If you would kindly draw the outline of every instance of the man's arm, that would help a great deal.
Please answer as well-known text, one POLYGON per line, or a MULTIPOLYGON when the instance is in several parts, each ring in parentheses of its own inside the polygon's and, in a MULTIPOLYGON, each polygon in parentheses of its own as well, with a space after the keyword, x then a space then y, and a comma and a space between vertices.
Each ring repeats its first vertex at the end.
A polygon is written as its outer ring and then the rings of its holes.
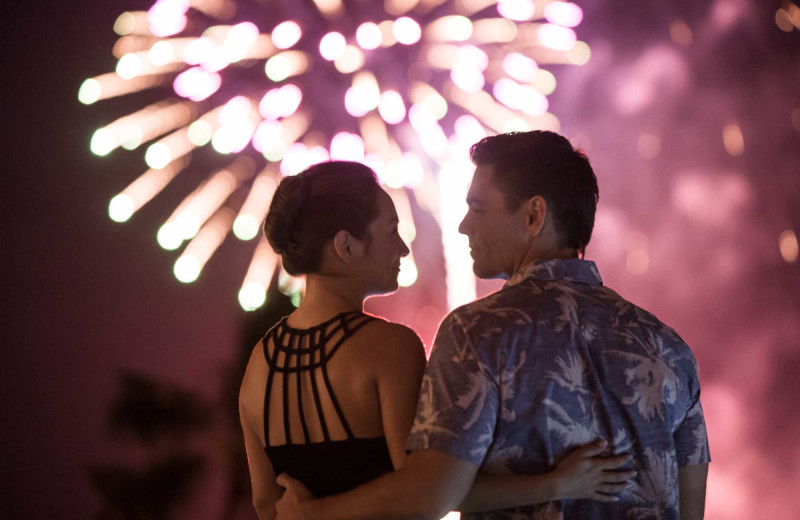
POLYGON ((687 381, 686 385, 692 398, 688 405, 684 418, 673 433, 673 437, 678 467, 679 493, 680 520, 698 520, 703 519, 704 513, 707 473, 710 456, 707 431, 700 396, 700 388, 697 362, 687 349, 687 381))
POLYGON ((702 464, 681 466, 678 469, 680 520, 702 520, 704 517, 704 512, 708 464, 702 464))
POLYGON ((434 450, 412 451, 403 467, 346 493, 322 499, 304 501, 297 491, 302 489, 298 482, 283 475, 277 481, 286 487, 286 492, 276 505, 277 513, 276 520, 436 520, 457 508, 467 494, 479 467, 466 460, 434 450))

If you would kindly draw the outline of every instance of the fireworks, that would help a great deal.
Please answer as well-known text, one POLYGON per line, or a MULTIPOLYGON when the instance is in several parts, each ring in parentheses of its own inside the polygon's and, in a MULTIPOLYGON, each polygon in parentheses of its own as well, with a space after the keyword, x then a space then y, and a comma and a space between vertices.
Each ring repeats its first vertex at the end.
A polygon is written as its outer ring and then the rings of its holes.
MULTIPOLYGON (((116 71, 85 80, 77 97, 85 104, 155 88, 167 98, 113 121, 94 133, 89 147, 100 157, 120 148, 135 150, 145 146, 144 159, 148 169, 109 202, 109 216, 123 223, 190 165, 193 152, 208 146, 231 159, 227 166, 213 172, 180 202, 158 231, 158 243, 166 250, 183 250, 175 263, 175 278, 188 284, 200 276, 203 266, 231 231, 241 242, 255 240, 280 176, 295 174, 311 164, 331 159, 356 160, 372 167, 395 201, 401 220, 401 233, 413 250, 401 266, 400 285, 412 285, 418 276, 413 256, 414 224, 409 196, 412 192, 419 207, 432 213, 441 227, 447 272, 448 302, 451 308, 476 296, 466 238, 456 233, 469 180, 468 146, 486 135, 512 130, 557 129, 559 121, 548 110, 547 96, 555 89, 555 76, 541 66, 549 64, 583 65, 589 58, 589 46, 577 40, 574 30, 583 14, 575 3, 541 0, 352 0, 316 0, 312 2, 205 0, 159 0, 146 12, 123 12, 113 27, 120 37, 115 46, 116 71)), ((272 274, 280 263, 261 237, 238 295, 243 309, 254 309, 263 304, 272 274)), ((303 283, 281 272, 281 290, 298 295, 303 283)))

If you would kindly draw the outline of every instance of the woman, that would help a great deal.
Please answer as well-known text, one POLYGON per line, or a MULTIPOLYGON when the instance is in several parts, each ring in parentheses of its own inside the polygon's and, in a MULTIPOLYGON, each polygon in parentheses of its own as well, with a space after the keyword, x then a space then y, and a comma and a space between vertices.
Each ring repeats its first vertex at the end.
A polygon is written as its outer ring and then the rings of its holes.
MULTIPOLYGON (((306 293, 297 310, 274 326, 254 349, 248 364, 240 392, 240 411, 253 489, 253 501, 260 519, 272 519, 282 490, 276 483, 276 475, 284 472, 303 482, 316 497, 346 491, 403 465, 405 457, 404 445, 412 424, 425 360, 422 342, 411 329, 363 313, 363 302, 368 296, 396 291, 400 259, 410 251, 398 234, 398 218, 390 197, 379 186, 373 172, 361 163, 329 162, 312 166, 301 174, 284 179, 276 191, 264 226, 267 238, 289 274, 306 276, 306 293)), ((530 489, 531 503, 567 498, 614 499, 608 494, 624 490, 625 483, 603 484, 601 464, 607 468, 609 459, 591 458, 602 451, 601 444, 591 444, 570 454, 550 473, 537 477, 530 489)), ((480 503, 480 495, 491 490, 497 500, 498 486, 491 486, 492 475, 479 475, 465 503, 480 503)), ((626 456, 615 457, 617 467, 628 461, 626 456)))

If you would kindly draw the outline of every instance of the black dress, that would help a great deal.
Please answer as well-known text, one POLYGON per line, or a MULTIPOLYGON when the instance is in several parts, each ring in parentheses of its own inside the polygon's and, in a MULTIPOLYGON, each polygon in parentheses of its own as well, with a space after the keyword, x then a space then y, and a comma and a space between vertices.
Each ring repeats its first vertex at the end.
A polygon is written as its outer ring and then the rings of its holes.
POLYGON ((295 329, 287 325, 285 317, 269 331, 263 341, 264 354, 269 367, 264 406, 264 433, 266 441, 265 451, 271 462, 276 475, 284 473, 302 481, 317 498, 347 491, 393 470, 393 466, 385 437, 363 438, 354 437, 333 391, 327 372, 327 363, 343 343, 365 325, 375 319, 360 312, 341 313, 323 324, 307 329, 295 329), (282 374, 283 417, 286 445, 269 446, 269 401, 276 373, 282 374), (304 387, 311 390, 323 437, 322 442, 311 442, 303 406, 302 391, 304 387), (331 440, 321 402, 321 395, 327 395, 335 410, 337 418, 346 433, 346 440, 331 440), (290 405, 299 414, 303 435, 303 442, 294 442, 290 432, 290 405), (290 393, 296 393, 296 400, 289 399, 290 393), (318 382, 318 371, 324 384, 318 382))

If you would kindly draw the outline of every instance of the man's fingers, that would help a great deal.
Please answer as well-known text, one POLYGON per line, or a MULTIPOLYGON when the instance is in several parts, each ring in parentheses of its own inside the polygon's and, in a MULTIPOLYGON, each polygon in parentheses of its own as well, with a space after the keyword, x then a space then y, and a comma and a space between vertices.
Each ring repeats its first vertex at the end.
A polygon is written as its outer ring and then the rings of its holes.
POLYGON ((291 486, 295 486, 295 485, 300 482, 285 473, 281 473, 277 478, 276 483, 281 487, 286 489, 291 486))
POLYGON ((300 500, 308 500, 313 498, 313 494, 308 489, 302 482, 284 473, 281 473, 276 480, 277 484, 288 492, 292 493, 296 497, 300 500))
POLYGON ((583 445, 579 448, 583 457, 587 458, 592 457, 601 453, 605 450, 607 446, 607 442, 603 439, 599 439, 583 445))

